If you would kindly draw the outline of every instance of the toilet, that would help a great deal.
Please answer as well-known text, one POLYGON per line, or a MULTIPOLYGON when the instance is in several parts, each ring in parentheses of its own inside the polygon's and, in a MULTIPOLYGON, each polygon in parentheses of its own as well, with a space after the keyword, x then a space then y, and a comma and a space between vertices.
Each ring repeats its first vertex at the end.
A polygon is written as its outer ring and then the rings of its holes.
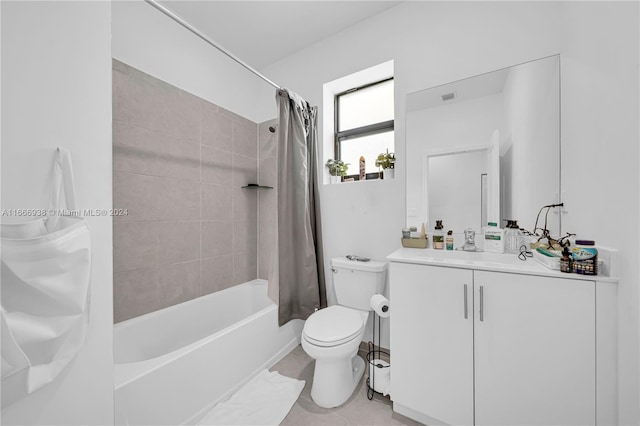
POLYGON ((370 297, 384 290, 387 264, 383 262, 372 261, 364 262, 340 257, 331 259, 332 274, 337 304, 315 312, 306 320, 302 333, 301 344, 306 353, 316 360, 311 395, 313 401, 321 407, 330 408, 343 404, 351 395, 362 377, 365 367, 365 362, 357 353, 364 334, 367 319, 371 310, 370 297))

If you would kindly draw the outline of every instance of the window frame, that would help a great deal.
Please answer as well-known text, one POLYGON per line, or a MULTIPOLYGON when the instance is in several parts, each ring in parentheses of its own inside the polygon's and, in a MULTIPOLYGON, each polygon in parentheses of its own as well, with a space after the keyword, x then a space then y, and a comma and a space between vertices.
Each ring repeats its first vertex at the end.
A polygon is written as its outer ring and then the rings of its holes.
MULTIPOLYGON (((353 88, 334 94, 334 152, 336 160, 341 160, 341 142, 344 140, 387 132, 394 131, 395 115, 394 119, 375 123, 347 130, 339 131, 339 112, 340 105, 339 98, 344 95, 359 91, 394 79, 393 76, 353 88)), ((365 180, 374 179, 379 179, 379 172, 365 174, 365 180)), ((342 176, 341 182, 346 178, 353 178, 359 181, 359 169, 357 174, 342 176)), ((394 93, 395 91, 395 83, 394 85, 394 93)))

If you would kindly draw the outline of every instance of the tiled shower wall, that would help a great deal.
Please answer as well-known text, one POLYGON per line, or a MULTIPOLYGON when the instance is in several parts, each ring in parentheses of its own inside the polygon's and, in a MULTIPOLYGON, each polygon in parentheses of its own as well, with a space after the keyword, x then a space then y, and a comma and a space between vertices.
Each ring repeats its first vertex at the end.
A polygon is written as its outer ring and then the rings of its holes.
POLYGON ((267 281, 272 260, 272 255, 276 253, 275 244, 276 240, 277 218, 276 193, 277 195, 277 162, 276 164, 277 142, 276 133, 272 133, 268 128, 272 126, 275 130, 276 123, 276 119, 260 123, 258 129, 259 173, 259 178, 261 185, 271 186, 275 190, 261 190, 258 195, 259 199, 258 234, 259 241, 258 248, 258 277, 267 281))
POLYGON ((257 278, 257 191, 240 188, 248 183, 257 181, 258 167, 257 124, 242 117, 150 76, 114 59, 113 64, 113 186, 114 208, 128 209, 128 215, 113 217, 114 261, 114 321, 118 322, 150 312, 257 278))

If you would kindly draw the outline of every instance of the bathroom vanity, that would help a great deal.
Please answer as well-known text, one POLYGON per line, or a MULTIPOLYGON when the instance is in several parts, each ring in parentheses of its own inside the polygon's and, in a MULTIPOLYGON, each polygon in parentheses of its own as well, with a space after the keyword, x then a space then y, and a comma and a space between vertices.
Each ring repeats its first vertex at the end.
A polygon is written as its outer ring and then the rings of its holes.
POLYGON ((522 262, 516 255, 411 249, 403 248, 390 254, 390 299, 394 307, 390 323, 390 347, 392 356, 391 393, 394 411, 426 424, 481 425, 555 424, 574 425, 617 424, 616 357, 616 279, 606 276, 588 276, 561 273, 547 269, 530 258, 522 262))

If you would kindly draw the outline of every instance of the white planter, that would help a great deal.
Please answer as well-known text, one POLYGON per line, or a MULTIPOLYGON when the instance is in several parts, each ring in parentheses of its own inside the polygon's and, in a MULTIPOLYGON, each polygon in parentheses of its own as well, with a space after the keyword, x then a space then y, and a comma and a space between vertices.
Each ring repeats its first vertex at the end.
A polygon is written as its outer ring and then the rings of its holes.
POLYGON ((383 170, 383 178, 386 179, 394 179, 395 177, 395 169, 388 168, 383 170))
POLYGON ((334 176, 330 175, 330 182, 331 184, 340 183, 341 179, 341 176, 334 176))

